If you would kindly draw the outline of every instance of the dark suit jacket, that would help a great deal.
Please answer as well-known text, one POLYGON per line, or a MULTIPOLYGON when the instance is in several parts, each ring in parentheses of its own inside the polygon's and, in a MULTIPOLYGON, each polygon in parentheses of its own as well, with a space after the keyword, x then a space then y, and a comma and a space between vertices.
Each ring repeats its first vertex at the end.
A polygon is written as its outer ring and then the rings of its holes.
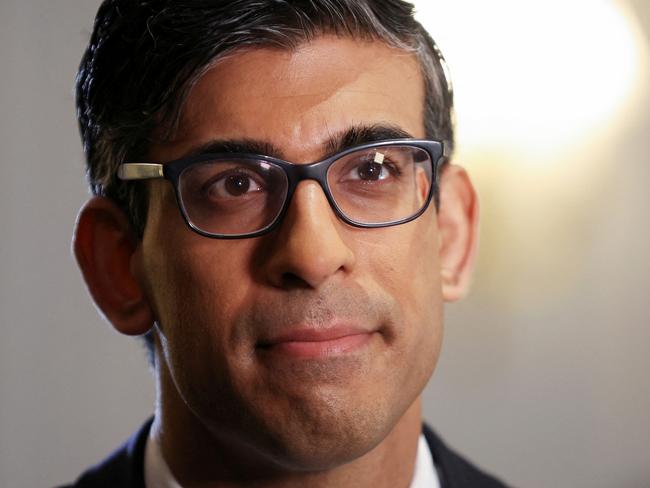
MULTIPOLYGON (((80 476, 79 480, 66 488, 144 488, 144 452, 152 420, 150 418, 126 443, 103 462, 91 468, 80 476)), ((446 446, 438 436, 425 425, 423 431, 433 457, 442 488, 505 488, 504 484, 480 470, 446 446)))

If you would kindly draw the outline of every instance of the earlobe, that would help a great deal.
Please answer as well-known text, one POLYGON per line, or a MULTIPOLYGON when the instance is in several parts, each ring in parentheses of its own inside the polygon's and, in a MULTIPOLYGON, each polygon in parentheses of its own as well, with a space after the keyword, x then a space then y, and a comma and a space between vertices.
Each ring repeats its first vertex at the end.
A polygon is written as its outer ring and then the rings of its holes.
POLYGON ((97 305, 112 324, 119 332, 129 335, 140 335, 146 333, 153 324, 153 314, 140 282, 133 272, 132 260, 136 259, 140 243, 134 234, 126 216, 119 207, 109 199, 101 197, 94 197, 83 206, 78 215, 73 238, 73 251, 91 295, 97 305))
POLYGON ((477 196, 469 177, 464 169, 455 165, 449 165, 444 168, 441 176, 440 189, 440 208, 438 214, 438 223, 440 244, 439 248, 441 272, 442 291, 445 301, 455 301, 463 297, 469 289, 477 246, 479 213, 477 196))

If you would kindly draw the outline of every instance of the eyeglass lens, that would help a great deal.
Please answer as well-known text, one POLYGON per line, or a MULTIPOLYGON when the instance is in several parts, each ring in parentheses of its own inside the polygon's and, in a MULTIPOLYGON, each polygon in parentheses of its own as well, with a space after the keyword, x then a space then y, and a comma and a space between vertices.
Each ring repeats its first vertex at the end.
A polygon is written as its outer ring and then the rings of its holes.
MULTIPOLYGON (((196 228, 211 234, 231 235, 253 233, 263 229, 273 223, 283 209, 289 188, 288 176, 280 166, 264 160, 231 158, 220 158, 199 163, 186 168, 179 177, 179 190, 181 202, 188 219, 196 228)), ((361 150, 346 154, 332 163, 327 173, 327 184, 332 197, 338 208, 349 220, 362 224, 381 224, 409 218, 419 212, 426 203, 433 181, 432 166, 428 152, 418 147, 396 145, 361 150)))

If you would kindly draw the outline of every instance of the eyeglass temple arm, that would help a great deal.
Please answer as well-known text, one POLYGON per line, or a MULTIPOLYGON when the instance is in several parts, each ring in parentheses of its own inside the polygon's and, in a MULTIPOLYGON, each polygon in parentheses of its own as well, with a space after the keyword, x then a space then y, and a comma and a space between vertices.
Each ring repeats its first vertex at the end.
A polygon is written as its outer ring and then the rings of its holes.
POLYGON ((123 163, 118 168, 117 174, 120 179, 125 180, 139 180, 156 178, 160 178, 164 177, 163 170, 163 165, 158 163, 123 163))

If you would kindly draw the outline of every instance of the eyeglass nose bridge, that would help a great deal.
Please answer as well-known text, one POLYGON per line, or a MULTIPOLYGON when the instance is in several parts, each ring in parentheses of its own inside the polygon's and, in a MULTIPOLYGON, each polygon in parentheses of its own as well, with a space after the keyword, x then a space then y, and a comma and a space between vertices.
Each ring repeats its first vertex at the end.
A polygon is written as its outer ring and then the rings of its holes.
POLYGON ((350 223, 352 222, 340 209, 334 199, 327 181, 327 173, 329 168, 336 158, 329 158, 322 161, 306 164, 298 164, 288 163, 282 166, 288 178, 288 187, 285 202, 283 208, 277 220, 283 220, 292 200, 296 189, 299 183, 309 180, 316 181, 319 185, 332 209, 337 216, 344 221, 350 223))

